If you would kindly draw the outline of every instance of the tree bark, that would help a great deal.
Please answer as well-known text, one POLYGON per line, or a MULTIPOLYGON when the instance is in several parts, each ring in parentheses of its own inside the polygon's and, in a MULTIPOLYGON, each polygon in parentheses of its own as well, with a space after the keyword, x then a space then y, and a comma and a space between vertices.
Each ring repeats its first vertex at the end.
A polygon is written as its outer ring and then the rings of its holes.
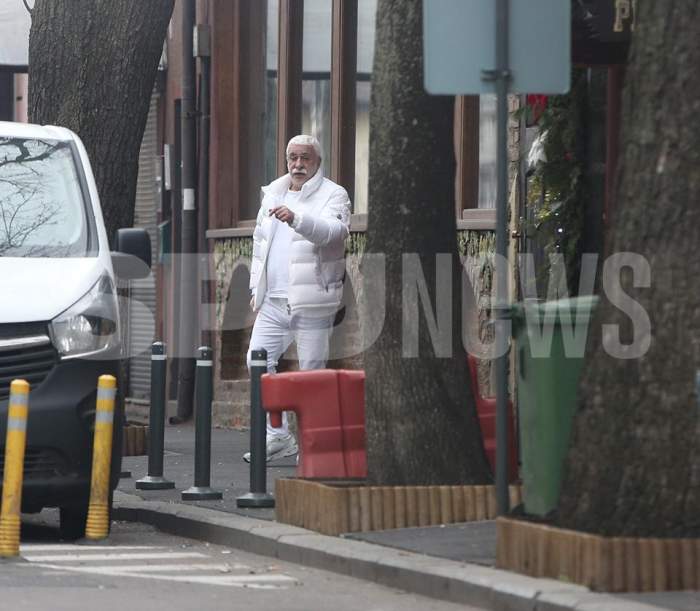
MULTIPOLYGON (((380 485, 485 483, 491 480, 470 387, 465 351, 461 343, 460 264, 458 252, 454 202, 453 97, 427 95, 423 86, 422 35, 422 2, 418 0, 379 0, 377 12, 375 57, 370 112, 370 164, 367 254, 386 256, 386 308, 383 331, 366 353, 366 421, 369 481, 380 485), (402 356, 408 340, 404 332, 404 291, 411 289, 412 280, 402 273, 402 255, 418 254, 430 298, 429 308, 435 310, 437 302, 446 298, 450 311, 443 323, 452 324, 447 346, 451 357, 432 344, 424 315, 407 323, 410 328, 418 325, 418 356, 402 356), (447 269, 447 279, 436 289, 436 278, 447 269), (437 263, 438 253, 444 257, 437 263)), ((365 294, 374 292, 373 287, 364 287, 365 294)), ((378 315, 376 310, 365 315, 378 315)))
POLYGON ((29 119, 33 123, 62 125, 76 132, 83 142, 89 154, 99 193, 108 236, 111 241, 117 228, 131 226, 133 221, 139 152, 160 55, 174 0, 48 0, 36 0, 32 14, 29 45, 29 119))
POLYGON ((615 217, 613 221, 609 252, 637 252, 645 257, 651 269, 650 288, 633 286, 641 280, 628 271, 620 276, 622 290, 644 307, 651 323, 651 345, 642 358, 622 359, 608 355, 602 342, 611 337, 610 329, 601 334, 600 323, 620 325, 622 342, 631 342, 641 327, 643 315, 635 321, 610 303, 611 293, 603 300, 595 318, 579 392, 579 405, 564 477, 558 521, 564 527, 616 536, 700 537, 700 408, 697 381, 700 357, 700 308, 696 305, 700 291, 700 159, 700 121, 698 117, 700 46, 700 5, 694 0, 673 2, 640 2, 624 93, 621 152, 615 217))

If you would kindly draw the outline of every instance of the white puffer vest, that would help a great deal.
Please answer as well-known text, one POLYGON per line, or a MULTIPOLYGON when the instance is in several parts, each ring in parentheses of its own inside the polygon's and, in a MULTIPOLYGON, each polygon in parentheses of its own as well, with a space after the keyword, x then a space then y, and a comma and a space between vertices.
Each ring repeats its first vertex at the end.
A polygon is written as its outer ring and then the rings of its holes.
MULTIPOLYGON (((346 190, 324 176, 320 167, 315 175, 302 186, 299 204, 300 211, 295 213, 295 219, 292 227, 295 231, 290 254, 288 301, 291 310, 310 310, 309 314, 325 315, 335 313, 341 304, 345 270, 344 251, 344 242, 349 234, 350 202, 346 190)), ((267 260, 271 242, 279 225, 277 221, 269 217, 269 211, 280 204, 291 183, 291 178, 288 173, 262 188, 263 196, 253 236, 253 251, 251 267, 250 288, 254 298, 253 310, 258 311, 262 304, 267 290, 267 260)))

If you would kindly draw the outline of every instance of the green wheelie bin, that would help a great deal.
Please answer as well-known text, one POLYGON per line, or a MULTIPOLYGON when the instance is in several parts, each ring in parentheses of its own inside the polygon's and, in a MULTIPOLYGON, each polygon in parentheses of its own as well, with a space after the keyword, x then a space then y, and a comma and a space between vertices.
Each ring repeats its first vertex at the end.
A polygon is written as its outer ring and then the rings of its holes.
POLYGON ((582 366, 590 320, 598 298, 593 295, 555 301, 543 302, 528 300, 513 306, 512 314, 514 339, 517 352, 516 361, 520 451, 524 509, 527 514, 544 516, 556 508, 559 497, 564 459, 568 448, 572 422, 577 402, 577 387, 582 366))

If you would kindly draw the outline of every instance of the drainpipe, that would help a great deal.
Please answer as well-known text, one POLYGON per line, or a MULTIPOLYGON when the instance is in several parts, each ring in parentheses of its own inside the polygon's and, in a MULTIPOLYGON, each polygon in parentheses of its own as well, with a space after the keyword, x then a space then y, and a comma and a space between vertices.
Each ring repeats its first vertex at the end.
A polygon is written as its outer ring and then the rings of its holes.
POLYGON ((181 132, 182 164, 182 221, 181 244, 180 311, 180 320, 175 322, 180 336, 180 365, 178 374, 177 417, 181 422, 192 417, 193 407, 197 316, 198 286, 196 250, 197 246, 197 217, 195 193, 196 116, 195 109, 195 59, 193 53, 193 35, 196 11, 195 0, 183 0, 182 5, 182 109, 181 132))
MULTIPOLYGON (((198 194, 198 248, 200 263, 200 272, 203 277, 210 277, 207 271, 209 264, 209 250, 206 234, 209 222, 209 187, 210 145, 210 88, 211 84, 210 69, 211 43, 210 28, 209 24, 197 24, 195 32, 194 54, 199 58, 200 72, 198 118, 199 116, 199 133, 198 194)), ((199 321, 201 333, 201 345, 213 347, 211 307, 209 304, 213 296, 209 294, 209 289, 202 290, 199 321)))

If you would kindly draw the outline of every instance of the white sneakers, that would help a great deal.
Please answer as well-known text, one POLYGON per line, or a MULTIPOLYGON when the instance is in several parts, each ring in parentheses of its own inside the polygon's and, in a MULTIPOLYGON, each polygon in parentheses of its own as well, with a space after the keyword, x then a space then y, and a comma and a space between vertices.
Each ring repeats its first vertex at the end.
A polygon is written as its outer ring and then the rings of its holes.
MULTIPOLYGON (((298 454, 298 446, 294 437, 291 433, 284 436, 278 436, 268 437, 266 445, 267 454, 267 458, 266 462, 270 462, 274 460, 295 455, 298 454)), ((243 456, 243 461, 250 463, 250 452, 246 452, 243 456)))

